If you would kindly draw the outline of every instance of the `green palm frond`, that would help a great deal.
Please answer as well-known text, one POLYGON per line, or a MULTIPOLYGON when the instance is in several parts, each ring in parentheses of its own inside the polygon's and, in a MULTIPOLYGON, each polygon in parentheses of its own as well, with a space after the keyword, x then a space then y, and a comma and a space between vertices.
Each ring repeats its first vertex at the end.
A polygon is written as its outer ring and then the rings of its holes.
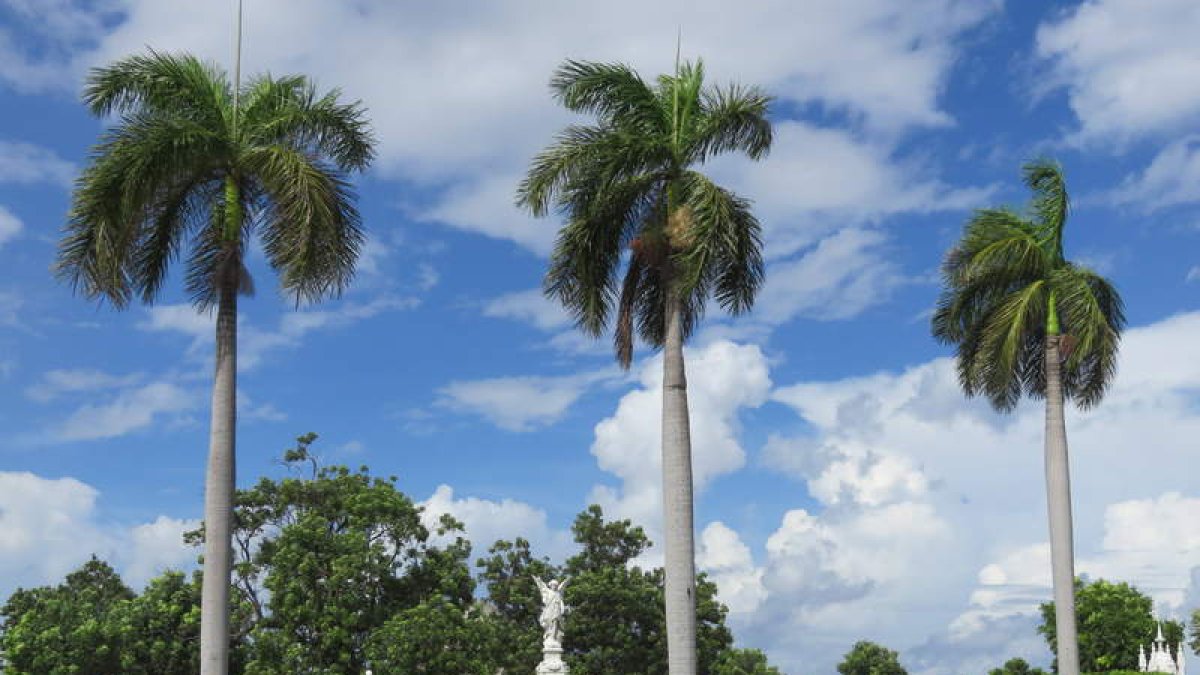
POLYGON ((1074 347, 1064 364, 1064 385, 1069 394, 1084 408, 1092 407, 1100 401, 1115 374, 1120 335, 1125 322, 1123 302, 1110 282, 1088 269, 1068 264, 1054 272, 1050 279, 1064 331, 1076 341, 1074 347))
POLYGON ((705 90, 703 63, 682 63, 675 73, 659 77, 652 88, 626 65, 569 61, 557 71, 550 86, 561 103, 570 110, 595 115, 595 124, 567 126, 533 161, 516 194, 516 203, 540 218, 553 210, 564 216, 543 287, 546 294, 564 305, 584 331, 596 337, 605 331, 616 305, 615 347, 618 361, 627 367, 632 356, 634 332, 650 345, 661 346, 668 298, 679 300, 685 336, 693 330, 711 296, 732 313, 747 312, 762 281, 761 231, 747 201, 691 171, 689 166, 721 152, 741 151, 756 159, 765 154, 771 142, 767 97, 756 90, 735 86, 713 91, 705 90), (619 288, 618 283, 626 246, 634 248, 619 288))
POLYGON ((700 285, 711 283, 715 297, 723 309, 735 315, 749 311, 764 277, 764 264, 761 253, 761 227, 752 212, 750 202, 715 184, 702 174, 689 170, 681 181, 682 202, 689 210, 691 225, 686 248, 677 254, 675 262, 683 292, 687 293, 700 285))
POLYGON ((943 288, 930 324, 934 338, 956 346, 959 379, 968 396, 983 395, 999 410, 1011 410, 1022 395, 1044 397, 1046 340, 1066 332, 1074 348, 1065 356, 1062 371, 1063 393, 1084 408, 1098 403, 1115 374, 1118 340, 1125 321, 1121 299, 1110 282, 1091 271, 1068 262, 1062 257, 1062 235, 1068 211, 1068 199, 1060 167, 1050 160, 1039 160, 1024 167, 1024 179, 1034 194, 1029 219, 1010 209, 984 209, 976 212, 965 226, 963 236, 947 255, 942 268, 943 288))
POLYGON ((328 158, 343 172, 364 170, 374 158, 375 140, 366 119, 365 111, 360 102, 339 103, 340 91, 335 89, 319 96, 315 86, 304 77, 294 76, 276 79, 265 77, 254 78, 244 87, 242 117, 242 126, 252 145, 283 145, 328 158))
POLYGON ((667 121, 652 89, 628 65, 599 63, 569 60, 556 71, 551 81, 551 91, 564 107, 574 112, 593 114, 610 124, 634 127, 650 134, 667 132, 667 121))
POLYGON ((337 168, 299 150, 278 144, 253 149, 244 156, 243 165, 261 187, 267 204, 262 224, 263 247, 269 262, 280 275, 282 288, 300 301, 312 302, 329 295, 338 295, 347 287, 353 276, 354 266, 364 238, 351 185, 337 168))
POLYGON ((691 139, 691 148, 688 155, 699 163, 712 156, 734 151, 743 152, 752 159, 759 159, 767 155, 773 139, 773 130, 768 118, 771 97, 756 88, 734 85, 703 92, 701 102, 702 114, 691 139))
POLYGON ((281 275, 283 290, 306 302, 341 292, 349 282, 363 234, 346 173, 364 169, 374 156, 373 139, 359 103, 340 104, 337 90, 322 95, 302 76, 252 78, 243 88, 244 104, 236 114, 232 105, 232 91, 224 72, 191 56, 150 52, 94 70, 85 85, 84 100, 96 115, 120 114, 94 150, 74 192, 71 212, 59 250, 56 273, 86 296, 104 298, 120 308, 136 295, 149 304, 158 295, 172 262, 187 248, 186 287, 194 302, 202 309, 217 301, 222 287, 247 294, 253 287, 241 259, 260 223, 269 260, 281 275))
POLYGON ((83 100, 93 114, 100 117, 132 111, 185 115, 213 127, 226 123, 231 109, 232 90, 224 74, 215 64, 206 63, 188 54, 166 54, 150 50, 148 54, 131 56, 101 68, 93 69, 88 77, 83 94, 83 100))

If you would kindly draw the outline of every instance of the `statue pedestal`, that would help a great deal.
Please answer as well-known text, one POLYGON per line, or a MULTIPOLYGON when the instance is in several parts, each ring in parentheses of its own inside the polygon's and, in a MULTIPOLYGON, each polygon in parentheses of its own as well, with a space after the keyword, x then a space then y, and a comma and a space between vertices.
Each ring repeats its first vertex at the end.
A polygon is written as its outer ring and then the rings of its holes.
POLYGON ((567 675, 569 671, 567 665, 562 659, 563 650, 560 644, 556 642, 546 641, 543 644, 543 658, 536 668, 535 675, 567 675))

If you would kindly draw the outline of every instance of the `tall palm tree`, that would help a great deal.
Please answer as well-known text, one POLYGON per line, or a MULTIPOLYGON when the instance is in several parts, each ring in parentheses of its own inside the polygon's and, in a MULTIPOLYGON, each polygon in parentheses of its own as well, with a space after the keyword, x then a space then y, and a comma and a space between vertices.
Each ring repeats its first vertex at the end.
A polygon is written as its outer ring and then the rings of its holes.
POLYGON ((94 149, 76 187, 56 266, 57 274, 90 299, 105 300, 122 309, 135 297, 148 304, 155 302, 172 262, 187 249, 186 288, 198 310, 217 309, 215 372, 204 512, 205 536, 202 602, 201 666, 203 675, 224 675, 228 669, 231 513, 235 480, 235 416, 237 297, 253 290, 244 260, 251 237, 258 235, 270 266, 280 274, 282 289, 300 304, 339 294, 350 282, 363 236, 348 173, 363 170, 373 158, 373 140, 360 103, 340 104, 337 90, 321 95, 303 76, 253 78, 236 92, 221 69, 190 56, 149 52, 91 71, 82 98, 95 116, 119 116, 94 149))
POLYGON ((733 85, 723 88, 703 87, 703 63, 684 64, 652 86, 626 65, 569 61, 559 68, 550 83, 554 96, 567 110, 595 115, 596 124, 568 126, 534 161, 518 192, 517 202, 539 217, 556 208, 565 217, 543 286, 546 294, 564 304, 585 332, 599 337, 613 321, 616 358, 626 369, 631 364, 635 331, 646 343, 663 349, 662 456, 665 540, 665 604, 670 674, 692 675, 696 672, 693 507, 690 432, 682 345, 697 325, 710 295, 733 315, 749 311, 764 276, 759 226, 747 200, 717 185, 693 167, 718 154, 737 150, 756 160, 768 152, 773 134, 767 115, 770 99, 757 89, 733 85), (626 250, 630 250, 622 281, 617 280, 626 250))
POLYGON ((1122 300, 1109 280, 1063 257, 1063 235, 1070 205, 1062 172, 1057 163, 1039 159, 1024 166, 1024 181, 1034 194, 1031 204, 1024 214, 1005 208, 980 209, 966 224, 961 240, 948 252, 943 267, 943 288, 932 322, 932 334, 941 342, 957 345, 958 378, 967 396, 984 395, 999 412, 1011 411, 1023 395, 1045 399, 1044 450, 1058 646, 1058 674, 1079 675, 1079 665, 1074 596, 1073 542, 1068 454, 1063 401, 1070 397, 1081 409, 1098 405, 1115 373, 1119 338, 1125 322, 1122 300))

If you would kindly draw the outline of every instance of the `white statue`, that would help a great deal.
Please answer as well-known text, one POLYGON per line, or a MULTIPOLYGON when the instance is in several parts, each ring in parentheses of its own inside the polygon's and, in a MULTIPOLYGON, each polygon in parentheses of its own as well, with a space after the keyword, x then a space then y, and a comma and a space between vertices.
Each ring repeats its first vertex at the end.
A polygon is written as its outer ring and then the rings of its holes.
POLYGON ((552 580, 547 583, 534 575, 534 579, 541 594, 543 606, 539 618, 539 623, 543 630, 543 640, 545 644, 560 645, 562 636, 562 621, 566 611, 566 606, 563 599, 562 592, 570 577, 560 580, 552 580))

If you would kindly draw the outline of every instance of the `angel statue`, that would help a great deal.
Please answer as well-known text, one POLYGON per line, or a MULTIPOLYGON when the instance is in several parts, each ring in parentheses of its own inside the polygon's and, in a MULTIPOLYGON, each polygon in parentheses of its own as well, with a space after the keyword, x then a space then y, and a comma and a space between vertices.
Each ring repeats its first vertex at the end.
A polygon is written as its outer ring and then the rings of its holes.
POLYGON ((560 581, 552 580, 547 583, 538 577, 534 576, 535 581, 540 592, 543 605, 539 618, 539 623, 543 630, 543 643, 556 645, 561 644, 562 632, 562 621, 567 609, 563 600, 562 592, 570 577, 565 578, 560 581))

